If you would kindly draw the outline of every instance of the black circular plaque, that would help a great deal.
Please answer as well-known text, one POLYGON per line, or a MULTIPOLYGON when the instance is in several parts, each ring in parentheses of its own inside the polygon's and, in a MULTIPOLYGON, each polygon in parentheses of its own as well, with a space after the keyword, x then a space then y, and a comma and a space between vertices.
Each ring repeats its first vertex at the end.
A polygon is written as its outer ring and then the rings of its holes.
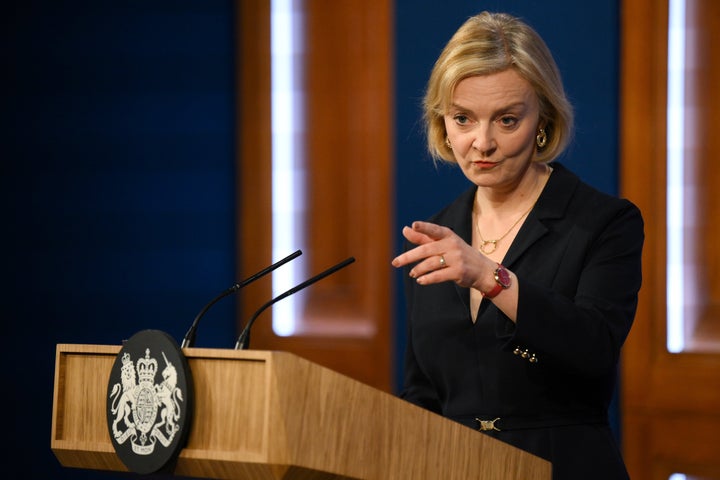
POLYGON ((130 471, 141 474, 154 473, 172 465, 186 443, 191 423, 193 396, 193 386, 191 374, 187 361, 175 340, 166 333, 158 330, 143 330, 133 335, 122 347, 114 362, 107 388, 107 418, 108 430, 117 455, 130 471))

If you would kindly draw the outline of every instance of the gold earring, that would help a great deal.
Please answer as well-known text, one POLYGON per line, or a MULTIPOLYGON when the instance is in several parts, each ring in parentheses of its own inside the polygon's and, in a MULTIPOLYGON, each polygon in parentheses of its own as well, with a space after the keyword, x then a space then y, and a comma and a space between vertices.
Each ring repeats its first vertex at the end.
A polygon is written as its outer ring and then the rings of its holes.
POLYGON ((536 137, 536 143, 538 147, 539 148, 543 148, 547 143, 547 135, 544 129, 540 128, 538 133, 536 137))
POLYGON ((446 136, 446 138, 445 143, 448 148, 452 150, 452 146, 450 142, 449 137, 446 136))

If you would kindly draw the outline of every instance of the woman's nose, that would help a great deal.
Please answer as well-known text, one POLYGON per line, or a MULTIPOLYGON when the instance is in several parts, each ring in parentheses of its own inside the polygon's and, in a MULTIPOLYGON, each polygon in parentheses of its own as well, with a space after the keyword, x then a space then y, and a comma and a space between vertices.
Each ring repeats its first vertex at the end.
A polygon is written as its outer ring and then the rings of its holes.
POLYGON ((491 127, 478 126, 475 130, 472 145, 473 149, 477 150, 481 155, 485 157, 489 156, 493 153, 497 146, 491 127))

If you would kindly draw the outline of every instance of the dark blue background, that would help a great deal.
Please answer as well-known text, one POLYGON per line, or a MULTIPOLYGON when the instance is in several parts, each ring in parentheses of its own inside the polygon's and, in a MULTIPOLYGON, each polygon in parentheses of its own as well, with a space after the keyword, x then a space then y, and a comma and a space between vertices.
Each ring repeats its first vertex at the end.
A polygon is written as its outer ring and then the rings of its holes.
MULTIPOLYGON (((235 99, 233 2, 216 0, 106 1, 68 2, 16 0, 2 15, 2 181, 3 257, 2 320, 6 330, 2 350, 4 415, 11 427, 5 438, 12 454, 4 469, 22 472, 19 478, 102 478, 113 474, 61 468, 50 449, 51 406, 56 343, 118 344, 143 328, 161 329, 180 341, 202 305, 235 282, 235 99)), ((235 340, 234 298, 229 298, 209 311, 198 333, 197 346, 232 348, 235 340)))
MULTIPOLYGON (((3 6, 0 52, 4 73, 0 77, 0 181, 3 266, 0 302, 3 323, 2 376, 9 461, 22 470, 21 478, 106 478, 121 475, 61 468, 49 448, 55 347, 59 343, 118 344, 142 328, 162 329, 180 341, 193 318, 206 302, 235 282, 236 248, 235 219, 235 61, 234 2, 217 0, 87 1, 14 0, 3 6)), ((617 123, 618 2, 457 1, 397 0, 395 6, 396 153, 395 158, 397 235, 394 248, 400 251, 400 226, 431 215, 467 186, 465 178, 452 168, 435 168, 425 152, 419 104, 432 63, 452 33, 467 17, 485 8, 519 14, 536 27, 555 54, 577 114, 577 135, 565 163, 593 185, 614 194, 617 189, 617 123)), ((198 333, 197 346, 232 348, 235 338, 235 298, 229 297, 211 308, 198 333)), ((405 342, 402 296, 396 300, 396 374, 398 379, 405 342)))

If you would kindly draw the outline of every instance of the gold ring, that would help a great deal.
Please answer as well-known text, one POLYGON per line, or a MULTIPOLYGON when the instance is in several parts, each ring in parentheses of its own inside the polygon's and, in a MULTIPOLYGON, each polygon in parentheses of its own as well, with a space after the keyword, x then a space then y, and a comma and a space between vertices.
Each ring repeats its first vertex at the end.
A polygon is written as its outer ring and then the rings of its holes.
POLYGON ((446 266, 446 261, 443 255, 440 255, 439 261, 440 263, 441 268, 445 268, 446 266))

